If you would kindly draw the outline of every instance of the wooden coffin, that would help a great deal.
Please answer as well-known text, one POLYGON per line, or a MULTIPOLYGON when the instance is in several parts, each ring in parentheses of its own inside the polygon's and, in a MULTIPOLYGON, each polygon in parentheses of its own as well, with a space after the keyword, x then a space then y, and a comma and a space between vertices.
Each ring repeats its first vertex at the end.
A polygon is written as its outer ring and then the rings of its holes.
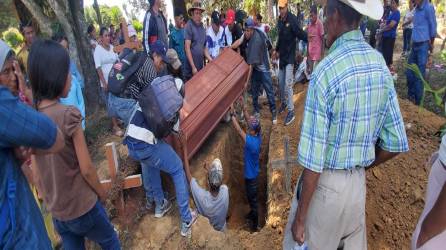
MULTIPOLYGON (((178 154, 182 156, 186 164, 190 158, 194 155, 206 139, 219 123, 230 107, 242 94, 249 74, 249 67, 239 54, 230 49, 226 49, 215 60, 208 64, 190 80, 186 83, 185 90, 185 97, 180 119, 180 127, 184 143, 182 150, 177 146, 173 145, 178 154)), ((178 139, 176 138, 174 144, 178 145, 178 139)))

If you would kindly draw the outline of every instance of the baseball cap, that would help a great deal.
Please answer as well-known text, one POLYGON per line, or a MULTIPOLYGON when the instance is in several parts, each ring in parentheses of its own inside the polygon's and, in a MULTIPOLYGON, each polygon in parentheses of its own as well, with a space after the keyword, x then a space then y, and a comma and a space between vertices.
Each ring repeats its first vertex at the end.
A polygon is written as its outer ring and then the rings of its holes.
POLYGON ((220 24, 220 13, 217 11, 213 11, 211 15, 211 17, 212 23, 216 24, 220 24))
POLYGON ((255 132, 259 132, 260 128, 260 123, 259 119, 254 116, 250 116, 248 120, 248 125, 249 129, 255 131, 255 132))
POLYGON ((134 27, 132 26, 134 25, 129 24, 128 27, 128 35, 129 37, 136 36, 137 34, 137 33, 134 27))
POLYGON ((162 42, 159 40, 158 39, 155 43, 151 44, 150 49, 151 52, 156 54, 162 57, 162 59, 165 63, 169 63, 168 59, 166 55, 167 51, 167 49, 163 42, 162 42))
POLYGON ((235 11, 231 9, 230 9, 228 10, 227 10, 226 14, 226 18, 225 23, 228 25, 230 25, 234 23, 235 19, 235 11))
POLYGON ((169 64, 176 70, 178 70, 181 66, 182 64, 178 57, 178 56, 177 52, 173 49, 168 49, 166 53, 167 59, 169 64))
POLYGON ((248 19, 246 21, 245 27, 248 28, 254 28, 256 25, 253 18, 252 17, 248 17, 248 19))
POLYGON ((209 170, 208 174, 208 178, 209 184, 210 184, 215 187, 219 187, 222 184, 223 180, 223 170, 222 165, 220 159, 216 158, 217 159, 214 159, 209 170))

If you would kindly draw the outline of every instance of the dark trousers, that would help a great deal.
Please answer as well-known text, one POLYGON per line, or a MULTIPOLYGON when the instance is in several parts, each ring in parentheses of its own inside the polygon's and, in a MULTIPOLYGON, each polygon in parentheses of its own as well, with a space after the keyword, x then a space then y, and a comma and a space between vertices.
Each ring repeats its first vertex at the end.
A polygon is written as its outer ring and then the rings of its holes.
POLYGON ((254 111, 258 113, 260 112, 260 108, 258 102, 258 98, 262 93, 260 92, 264 89, 265 89, 268 100, 270 107, 270 111, 274 114, 276 110, 275 103, 274 91, 273 90, 271 74, 268 70, 268 72, 261 72, 255 69, 253 69, 252 74, 252 89, 253 103, 254 111))
POLYGON ((412 29, 411 29, 408 28, 403 30, 403 52, 409 52, 411 48, 411 41, 412 33, 412 29))
POLYGON ((53 221, 55 228, 61 237, 64 250, 72 250, 85 249, 85 237, 99 244, 102 249, 113 250, 120 250, 120 243, 116 233, 104 209, 99 201, 98 201, 90 211, 78 218, 67 221, 60 221, 54 218, 53 221))
POLYGON ((387 66, 392 65, 393 61, 393 54, 395 42, 396 39, 395 38, 383 37, 382 40, 382 53, 385 60, 387 66))
POLYGON ((257 179, 245 179, 245 185, 247 197, 250 208, 250 212, 248 216, 248 219, 252 220, 252 227, 253 229, 257 229, 258 223, 258 211, 257 190, 257 179))
MULTIPOLYGON (((412 44, 412 50, 409 57, 408 62, 410 64, 416 64, 420 70, 423 77, 425 76, 426 66, 428 60, 429 40, 424 42, 417 42, 412 44)), ((424 91, 424 86, 422 82, 410 69, 406 69, 406 75, 407 79, 408 91, 409 100, 413 101, 416 105, 420 105, 424 91)))

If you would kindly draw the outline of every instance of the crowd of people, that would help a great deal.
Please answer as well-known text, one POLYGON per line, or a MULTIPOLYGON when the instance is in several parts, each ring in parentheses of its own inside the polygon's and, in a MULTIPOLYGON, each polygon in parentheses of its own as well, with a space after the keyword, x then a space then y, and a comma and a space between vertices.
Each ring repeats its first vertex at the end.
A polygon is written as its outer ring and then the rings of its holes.
MULTIPOLYGON (((216 231, 225 231, 230 199, 228 187, 223 183, 223 166, 219 159, 204 165, 207 172, 207 188, 201 186, 171 146, 158 136, 145 112, 141 97, 155 84, 161 81, 172 83, 178 93, 184 96, 184 84, 228 48, 240 54, 251 68, 249 92, 252 98, 253 113, 249 114, 242 97, 235 106, 242 106, 240 118, 233 106, 229 109, 231 123, 244 143, 244 181, 250 212, 245 216, 253 232, 259 229, 257 178, 259 174, 262 137, 259 97, 265 92, 274 126, 279 116, 286 111, 283 124, 290 125, 295 121, 293 87, 296 82, 309 82, 297 158, 304 171, 296 187, 283 242, 283 249, 293 249, 304 244, 311 249, 367 249, 365 218, 366 171, 391 159, 409 148, 392 76, 393 54, 400 17, 398 0, 389 1, 382 5, 379 0, 328 0, 325 7, 310 6, 307 19, 300 5, 296 14, 290 10, 288 0, 278 0, 277 41, 271 41, 269 24, 262 23, 262 15, 247 16, 244 11, 231 9, 212 12, 204 24, 205 10, 199 0, 194 0, 186 14, 175 8, 173 24, 168 25, 159 0, 149 0, 150 8, 144 17, 142 41, 138 41, 135 27, 100 27, 98 35, 93 25, 88 26, 87 35, 99 80, 98 85, 101 101, 105 103, 113 134, 122 138, 131 158, 140 162, 147 210, 153 211, 156 218, 164 217, 172 208, 171 197, 163 188, 160 172, 165 172, 172 178, 180 217, 180 235, 188 236, 199 214, 207 218, 216 231), (123 68, 122 62, 130 53, 141 58, 140 66, 131 68, 133 76, 119 93, 111 90, 110 74, 123 68), (374 33, 370 30, 370 40, 366 41, 365 31, 371 19, 380 20, 374 33), (128 40, 141 44, 141 51, 123 48, 128 40), (273 74, 277 70, 278 92, 274 89, 273 74), (191 208, 191 197, 196 209, 191 208)), ((59 33, 50 40, 39 39, 31 22, 19 27, 26 41, 17 55, 0 39, 0 214, 0 247, 6 249, 52 249, 60 236, 64 249, 85 249, 85 237, 97 243, 104 249, 121 249, 118 236, 102 205, 107 198, 107 192, 101 184, 90 156, 84 133, 85 126, 84 81, 74 61, 70 59, 68 38, 59 33)), ((446 138, 442 139, 439 154, 433 157, 426 205, 413 236, 412 249, 438 249, 446 239, 444 216, 446 168, 446 138)), ((408 62, 417 64, 423 74, 436 34, 435 10, 428 0, 412 0, 402 23, 404 44, 403 54, 408 56, 408 62)), ((419 105, 424 85, 411 71, 407 71, 409 97, 419 105)), ((178 134, 178 119, 169 133, 178 134)))

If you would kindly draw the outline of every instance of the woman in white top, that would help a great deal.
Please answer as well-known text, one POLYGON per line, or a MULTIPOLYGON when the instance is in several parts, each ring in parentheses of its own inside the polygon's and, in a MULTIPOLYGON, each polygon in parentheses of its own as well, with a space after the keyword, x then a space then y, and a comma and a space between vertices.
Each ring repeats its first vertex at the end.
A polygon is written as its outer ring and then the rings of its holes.
POLYGON ((413 25, 414 9, 414 4, 413 0, 412 0, 410 1, 409 2, 409 9, 406 13, 404 17, 402 25, 403 31, 403 37, 404 41, 403 46, 403 55, 408 55, 410 51, 411 47, 411 41, 413 25))
POLYGON ((108 89, 108 77, 114 63, 119 59, 117 54, 113 51, 113 45, 110 44, 109 33, 108 29, 103 26, 100 30, 100 37, 101 43, 95 48, 94 55, 95 66, 99 76, 101 89, 101 94, 107 106, 108 115, 112 118, 113 133, 117 136, 122 137, 123 133, 118 124, 116 112, 113 110, 113 106, 108 103, 109 96, 108 89))

